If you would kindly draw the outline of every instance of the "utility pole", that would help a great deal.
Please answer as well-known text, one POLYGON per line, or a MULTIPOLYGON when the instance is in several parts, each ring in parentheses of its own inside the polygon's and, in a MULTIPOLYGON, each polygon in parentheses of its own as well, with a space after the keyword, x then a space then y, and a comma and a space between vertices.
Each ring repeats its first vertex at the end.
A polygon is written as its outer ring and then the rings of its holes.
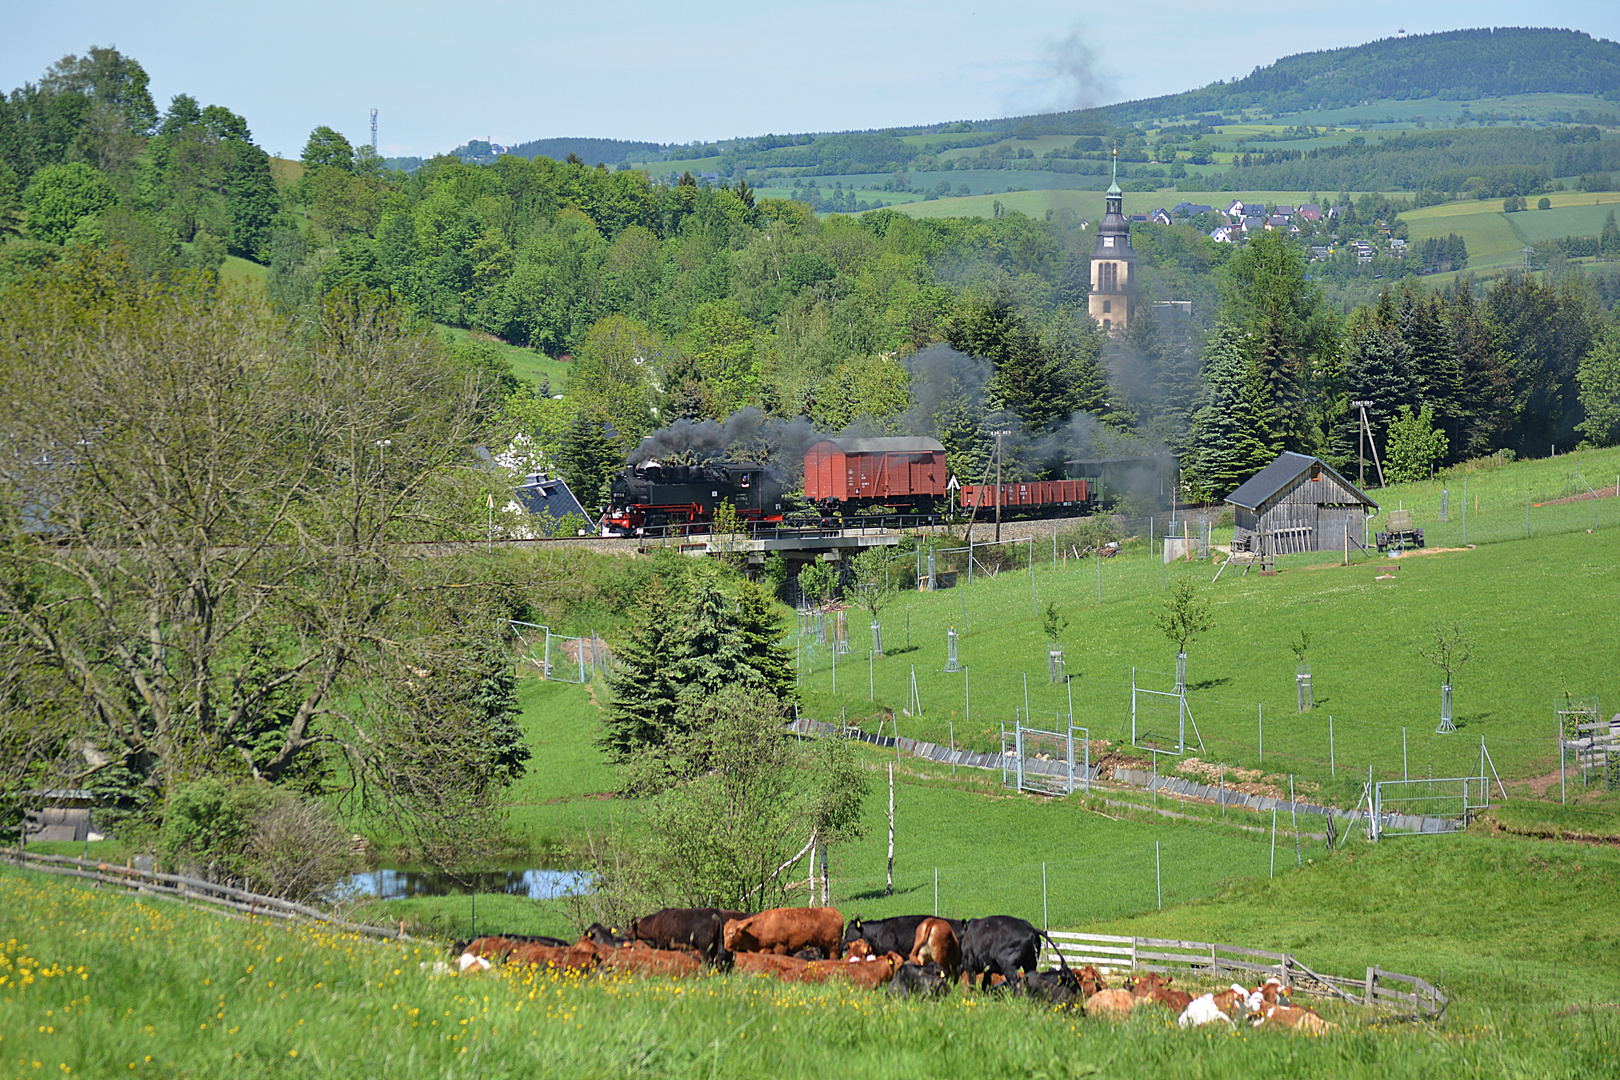
POLYGON ((1365 407, 1370 403, 1363 401, 1352 401, 1349 406, 1360 410, 1358 421, 1358 485, 1364 489, 1365 485, 1364 473, 1365 459, 1365 452, 1363 435, 1365 422, 1365 407))
POLYGON ((996 527, 995 538, 996 542, 1000 542, 1001 509, 1004 496, 1002 473, 1002 458, 1003 436, 1011 434, 1011 430, 998 430, 994 432, 996 438, 995 459, 996 480, 995 505, 995 521, 996 527))
POLYGON ((1386 486, 1366 410, 1373 403, 1372 401, 1350 401, 1350 406, 1359 410, 1358 445, 1358 457, 1360 461, 1358 469, 1358 480, 1359 486, 1365 487, 1364 472, 1364 457, 1362 457, 1362 438, 1364 433, 1366 447, 1371 451, 1380 487, 1386 486))

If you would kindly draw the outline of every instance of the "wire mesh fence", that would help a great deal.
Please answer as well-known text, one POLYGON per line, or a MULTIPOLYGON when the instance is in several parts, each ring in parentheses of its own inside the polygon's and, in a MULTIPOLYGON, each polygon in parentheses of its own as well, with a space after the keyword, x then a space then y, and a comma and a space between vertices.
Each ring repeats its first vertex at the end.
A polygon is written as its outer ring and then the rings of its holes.
POLYGON ((1229 832, 1184 824, 1141 834, 1145 838, 1081 857, 1056 847, 1050 860, 1012 863, 994 858, 975 865, 935 866, 910 860, 903 845, 896 860, 893 896, 887 895, 884 870, 840 872, 836 851, 831 875, 832 902, 846 913, 872 918, 895 914, 935 913, 952 919, 1002 914, 1025 918, 1039 926, 1074 926, 1104 919, 1120 918, 1214 895, 1237 880, 1266 876, 1316 854, 1321 842, 1302 840, 1297 848, 1292 824, 1285 817, 1279 822, 1274 862, 1270 834, 1239 837, 1229 832))
POLYGON ((1412 515, 1413 524, 1423 529, 1426 547, 1457 547, 1526 539, 1564 533, 1620 527, 1620 475, 1600 478, 1587 476, 1578 464, 1572 464, 1557 476, 1544 476, 1530 483, 1516 484, 1491 478, 1447 480, 1443 485, 1428 484, 1410 500, 1403 498, 1382 508, 1383 514, 1369 523, 1370 532, 1385 528, 1390 510, 1405 510, 1412 515))

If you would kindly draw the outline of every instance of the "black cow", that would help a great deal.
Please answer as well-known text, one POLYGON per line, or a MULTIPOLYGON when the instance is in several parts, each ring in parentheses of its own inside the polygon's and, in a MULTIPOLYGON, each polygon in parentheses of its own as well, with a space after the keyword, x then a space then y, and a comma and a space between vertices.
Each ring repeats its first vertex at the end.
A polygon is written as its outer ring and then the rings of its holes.
POLYGON ((1060 969, 1044 971, 1028 975, 1014 989, 1013 993, 1064 1007, 1077 1007, 1081 1000, 1081 986, 1079 978, 1064 964, 1060 969))
POLYGON ((909 997, 915 994, 930 997, 942 997, 949 993, 951 985, 942 967, 931 962, 925 965, 906 963, 901 965, 889 982, 888 994, 898 997, 909 997))
MULTIPOLYGON (((904 957, 910 957, 914 945, 917 927, 931 915, 907 915, 878 920, 863 920, 858 917, 850 920, 846 927, 843 939, 846 953, 849 945, 858 940, 866 939, 874 953, 880 956, 892 951, 904 957)), ((964 920, 945 919, 960 940, 966 924, 964 920)))
POLYGON ((597 945, 606 948, 614 948, 622 946, 627 943, 630 939, 613 931, 599 923, 593 923, 587 929, 584 936, 597 945))
MULTIPOLYGON (((993 916, 968 921, 964 931, 959 932, 963 972, 971 981, 982 976, 981 988, 988 987, 991 975, 1001 975, 1010 985, 1022 982, 1025 974, 1036 971, 1041 941, 1045 935, 1026 920, 1008 916, 993 916)), ((1059 962, 1064 977, 1078 983, 1059 952, 1059 962)))
POLYGON ((657 949, 692 948, 709 964, 720 963, 725 950, 722 933, 725 920, 722 916, 736 914, 711 908, 665 908, 649 916, 631 921, 628 938, 632 941, 643 941, 657 949))

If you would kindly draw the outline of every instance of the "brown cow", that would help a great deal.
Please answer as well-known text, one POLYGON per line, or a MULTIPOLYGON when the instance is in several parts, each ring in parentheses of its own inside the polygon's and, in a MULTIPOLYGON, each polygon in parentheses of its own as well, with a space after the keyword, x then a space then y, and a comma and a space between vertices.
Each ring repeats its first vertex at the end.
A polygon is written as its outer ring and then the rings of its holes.
POLYGON ((703 963, 695 953, 675 950, 662 950, 645 947, 626 947, 600 951, 602 966, 610 970, 645 975, 661 975, 673 977, 694 976, 702 971, 703 963))
POLYGON ((924 965, 931 962, 941 967, 948 978, 954 980, 961 970, 961 952, 958 940, 951 925, 944 919, 928 917, 917 928, 909 957, 909 963, 924 965))
POLYGON ((1135 1008, 1154 1006, 1165 1007, 1178 1017, 1194 999, 1190 993, 1169 987, 1173 978, 1155 973, 1151 973, 1127 985, 1137 999, 1135 1008))
POLYGON ((1099 971, 1091 963, 1083 966, 1075 973, 1080 983, 1082 1001, 1090 998, 1100 990, 1107 988, 1099 971))
POLYGON ((500 936, 488 935, 471 940, 461 947, 461 956, 479 958, 492 961, 503 960, 523 942, 518 939, 500 936))
POLYGON ((835 907, 781 908, 764 911, 740 920, 731 920, 724 923, 724 947, 734 953, 753 952, 773 952, 779 955, 789 955, 812 945, 821 948, 828 957, 840 957, 843 929, 842 916, 835 907))
POLYGON ((544 965, 562 970, 591 971, 601 963, 601 954, 595 946, 587 942, 563 948, 534 944, 519 945, 508 954, 507 961, 513 964, 525 964, 544 965))
POLYGON ((791 956, 764 952, 736 952, 734 958, 734 971, 739 973, 771 976, 786 981, 805 981, 805 971, 809 963, 791 956))
POLYGON ((1310 1034, 1324 1034, 1339 1030, 1339 1026, 1322 1018, 1312 1008, 1287 1005, 1269 1005, 1263 1007, 1256 1018, 1255 1026, 1300 1031, 1310 1034))
POLYGON ((840 979, 861 987, 874 990, 887 986, 896 970, 906 961, 898 953, 890 952, 881 957, 872 956, 862 959, 831 960, 811 962, 809 968, 810 981, 826 981, 832 979, 840 979))
POLYGON ((1101 989, 1085 1000, 1084 1008, 1087 1015, 1107 1017, 1111 1019, 1124 1019, 1128 1017, 1136 1005, 1137 999, 1128 989, 1101 989))

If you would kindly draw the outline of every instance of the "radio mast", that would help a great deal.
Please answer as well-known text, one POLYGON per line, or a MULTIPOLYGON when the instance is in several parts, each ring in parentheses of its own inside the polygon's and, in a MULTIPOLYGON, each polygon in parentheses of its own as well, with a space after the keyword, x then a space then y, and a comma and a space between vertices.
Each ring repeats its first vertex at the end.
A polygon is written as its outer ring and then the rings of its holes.
POLYGON ((370 112, 371 147, 375 155, 378 149, 377 124, 378 109, 372 108, 370 112))

